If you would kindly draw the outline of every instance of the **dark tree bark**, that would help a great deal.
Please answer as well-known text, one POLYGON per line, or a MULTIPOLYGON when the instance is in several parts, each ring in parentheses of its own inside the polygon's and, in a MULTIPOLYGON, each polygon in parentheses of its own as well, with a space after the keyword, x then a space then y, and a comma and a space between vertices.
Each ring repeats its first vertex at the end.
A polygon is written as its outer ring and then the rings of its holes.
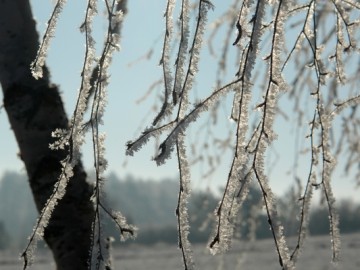
MULTIPOLYGON (((53 140, 50 133, 57 128, 63 129, 68 127, 68 122, 57 86, 50 84, 49 74, 46 70, 43 79, 35 80, 31 75, 29 67, 35 56, 39 45, 38 36, 28 0, 0 0, 0 78, 4 99, 4 104, 10 123, 15 135, 20 151, 20 158, 24 161, 37 209, 40 211, 50 195, 61 170, 60 161, 64 159, 67 151, 53 151, 49 149, 49 145, 53 140)), ((55 209, 49 224, 45 231, 44 238, 53 253, 58 270, 88 269, 89 248, 91 241, 91 225, 94 215, 94 209, 90 199, 92 192, 91 185, 86 182, 86 174, 80 162, 74 171, 74 177, 70 180, 66 194, 55 209)))

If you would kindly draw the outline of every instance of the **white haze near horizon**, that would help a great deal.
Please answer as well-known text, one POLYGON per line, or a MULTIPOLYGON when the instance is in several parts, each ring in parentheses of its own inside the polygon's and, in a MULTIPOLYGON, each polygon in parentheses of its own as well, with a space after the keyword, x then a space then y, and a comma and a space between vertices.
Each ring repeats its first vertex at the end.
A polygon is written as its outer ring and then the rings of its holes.
MULTIPOLYGON (((150 123, 155 114, 151 109, 157 98, 155 94, 150 95, 145 101, 138 105, 136 103, 145 93, 150 85, 161 77, 161 69, 157 67, 161 52, 161 36, 164 25, 162 14, 165 9, 165 1, 155 1, 142 0, 138 1, 128 1, 129 13, 126 17, 122 33, 121 51, 114 58, 111 74, 108 102, 103 130, 107 135, 107 155, 109 163, 108 172, 115 172, 121 179, 129 174, 137 178, 150 179, 176 178, 178 173, 176 163, 174 159, 159 167, 150 159, 154 154, 154 147, 151 142, 133 157, 125 157, 125 145, 127 141, 135 138, 146 125, 150 123), (128 66, 146 53, 155 43, 155 48, 151 61, 144 61, 128 66)), ((85 1, 68 1, 60 18, 54 39, 51 44, 49 55, 47 62, 52 76, 52 82, 60 86, 67 113, 71 115, 80 83, 80 72, 82 64, 84 45, 84 39, 78 29, 82 22, 84 13, 85 1)), ((271 172, 270 181, 275 193, 282 196, 288 189, 294 178, 278 164, 286 164, 286 168, 290 168, 293 161, 292 146, 295 134, 283 132, 275 144, 274 151, 269 152, 268 156, 278 159, 271 172)), ((25 173, 24 166, 17 156, 18 149, 4 110, 0 109, 0 128, 1 132, 0 149, 0 177, 6 170, 11 170, 25 173)), ((195 167, 192 171, 194 188, 209 188, 215 191, 224 186, 230 164, 231 155, 223 158, 223 164, 210 179, 203 181, 201 175, 201 168, 195 167)), ((360 201, 359 190, 354 188, 356 183, 338 171, 333 178, 334 193, 337 198, 345 198, 360 201)), ((206 46, 204 44, 203 56, 209 60, 201 62, 199 79, 195 87, 198 94, 212 90, 212 83, 205 79, 215 73, 214 67, 217 62, 209 56, 206 46)), ((44 32, 46 22, 50 15, 54 1, 32 0, 33 13, 37 21, 37 26, 40 33, 44 32)), ((90 171, 92 166, 91 143, 90 138, 85 146, 83 157, 85 167, 90 171)), ((98 45, 102 44, 103 37, 106 26, 105 22, 100 20, 94 21, 100 26, 95 29, 95 34, 98 38, 98 45)), ((216 7, 214 12, 221 13, 224 8, 220 1, 213 1, 216 7)), ((303 182, 305 184, 308 168, 305 164, 299 171, 304 171, 303 182)), ((279 122, 274 123, 280 127, 283 123, 279 122)), ((209 23, 213 19, 210 11, 209 23)))
MULTIPOLYGON (((272 239, 266 239, 253 242, 241 241, 236 241, 233 246, 226 254, 214 256, 205 248, 206 244, 197 244, 193 246, 195 261, 197 269, 202 269, 211 270, 220 269, 251 270, 255 269, 264 270, 275 270, 279 269, 278 257, 274 249, 274 244, 272 239)), ((360 259, 358 255, 360 250, 360 233, 342 235, 342 246, 340 262, 335 264, 331 262, 331 245, 329 236, 322 236, 308 237, 305 241, 305 245, 300 255, 296 265, 296 269, 301 270, 318 270, 322 269, 333 270, 342 269, 351 270, 355 270, 359 269, 360 263, 360 259)), ((114 269, 144 269, 148 270, 167 269, 184 269, 181 259, 180 252, 176 245, 169 245, 160 243, 153 246, 132 245, 121 247, 116 247, 112 250, 113 264, 114 269)), ((22 263, 13 253, 0 251, 0 267, 6 267, 7 270, 16 270, 22 268, 22 263)), ((35 259, 34 269, 41 270, 49 270, 56 269, 50 254, 47 250, 46 252, 40 252, 35 259)), ((288 241, 291 247, 296 242, 296 238, 290 238, 288 241)))

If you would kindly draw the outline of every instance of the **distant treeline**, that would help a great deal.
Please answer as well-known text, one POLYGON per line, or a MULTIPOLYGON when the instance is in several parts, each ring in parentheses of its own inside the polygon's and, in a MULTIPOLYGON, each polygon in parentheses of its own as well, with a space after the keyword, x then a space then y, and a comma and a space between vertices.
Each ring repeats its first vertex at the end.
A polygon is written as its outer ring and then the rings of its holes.
MULTIPOLYGON (((158 242, 177 243, 177 229, 175 211, 177 201, 178 183, 172 179, 164 179, 160 181, 146 181, 128 176, 124 179, 119 179, 114 173, 107 176, 106 199, 108 204, 112 209, 121 211, 128 219, 130 223, 136 224, 139 228, 139 236, 134 242, 140 244, 153 244, 158 242)), ((14 172, 7 172, 2 177, 0 184, 0 249, 10 248, 15 249, 23 248, 35 222, 37 214, 27 180, 25 176, 14 172)), ((219 200, 214 194, 203 191, 194 191, 189 201, 190 231, 190 241, 195 242, 206 242, 211 234, 213 227, 213 221, 212 217, 219 200)), ((257 189, 251 188, 249 197, 243 205, 236 227, 236 237, 243 238, 255 237, 260 238, 272 237, 263 209, 258 207, 262 195, 257 189)), ((338 205, 340 220, 340 232, 345 233, 360 231, 360 205, 355 205, 349 201, 341 201, 338 205)), ((291 205, 288 196, 279 199, 279 213, 286 230, 286 235, 295 235, 298 229, 298 221, 294 215, 298 214, 296 202, 291 205)), ((312 209, 308 230, 310 234, 329 234, 328 213, 324 207, 319 206, 312 209)), ((120 244, 116 227, 108 218, 105 222, 105 232, 116 239, 115 244, 120 244)))

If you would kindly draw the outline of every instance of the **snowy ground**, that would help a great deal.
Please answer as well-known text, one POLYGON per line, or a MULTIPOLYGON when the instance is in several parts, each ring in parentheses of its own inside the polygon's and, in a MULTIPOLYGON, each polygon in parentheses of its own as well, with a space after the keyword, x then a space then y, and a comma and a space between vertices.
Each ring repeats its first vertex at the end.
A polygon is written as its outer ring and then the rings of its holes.
MULTIPOLYGON (((232 249, 225 255, 221 256, 211 256, 206 250, 203 245, 194 247, 195 253, 195 262, 198 270, 255 270, 265 270, 280 269, 277 257, 274 250, 272 240, 263 240, 252 243, 236 243, 232 249)), ((360 269, 360 234, 351 234, 342 236, 341 260, 336 267, 330 262, 331 258, 330 241, 329 236, 314 237, 306 240, 306 244, 298 261, 296 269, 303 270, 330 270, 334 269, 347 270, 355 270, 360 269)), ((159 244, 151 247, 133 246, 126 248, 121 248, 113 250, 114 258, 114 269, 125 270, 172 270, 183 269, 179 250, 174 246, 159 244)), ((16 254, 2 252, 0 255, 0 270, 17 270, 21 269, 21 262, 16 258, 16 254)), ((37 263, 31 268, 38 270, 51 270, 55 269, 50 254, 45 253, 37 255, 37 263)))

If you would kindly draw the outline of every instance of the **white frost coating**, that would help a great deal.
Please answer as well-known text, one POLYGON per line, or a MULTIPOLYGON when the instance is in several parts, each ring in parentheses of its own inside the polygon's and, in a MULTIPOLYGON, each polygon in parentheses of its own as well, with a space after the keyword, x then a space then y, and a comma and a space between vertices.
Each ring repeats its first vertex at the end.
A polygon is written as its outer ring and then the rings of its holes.
POLYGON ((285 34, 284 24, 289 16, 289 1, 282 1, 279 5, 278 11, 276 15, 274 29, 273 38, 272 45, 273 43, 270 59, 270 74, 272 82, 279 88, 279 90, 285 91, 289 88, 282 75, 282 63, 281 56, 283 52, 285 44, 284 40, 285 40, 284 34, 285 34))
POLYGON ((248 185, 251 179, 250 174, 252 173, 248 171, 248 154, 245 148, 246 135, 248 128, 248 108, 251 97, 249 90, 241 89, 241 97, 239 101, 240 107, 238 111, 237 119, 239 119, 237 127, 237 139, 235 152, 226 187, 223 196, 223 198, 216 212, 217 223, 214 237, 210 245, 210 251, 214 254, 223 253, 229 249, 233 238, 234 222, 239 208, 247 196, 248 190, 248 185))
MULTIPOLYGON (((201 102, 184 118, 188 103, 188 91, 192 88, 193 78, 197 70, 200 50, 202 42, 202 37, 205 29, 206 17, 208 9, 213 7, 210 1, 200 1, 197 25, 192 46, 190 50, 190 54, 189 65, 187 70, 186 77, 182 85, 180 80, 183 75, 182 74, 181 61, 185 61, 185 56, 188 32, 188 26, 186 23, 183 29, 183 38, 180 42, 176 73, 178 77, 177 82, 174 83, 174 87, 181 87, 179 110, 177 119, 178 123, 164 142, 160 146, 160 152, 154 159, 158 165, 162 164, 169 158, 172 151, 179 131, 185 131, 188 124, 196 119, 199 112, 207 110, 208 106, 211 106, 220 95, 228 91, 230 86, 236 82, 233 82, 218 90, 203 102, 201 102)), ((177 123, 172 122, 159 128, 147 128, 139 138, 133 142, 128 142, 126 153, 128 155, 133 155, 134 151, 138 151, 146 142, 151 136, 156 136, 165 130, 177 123)), ((165 115, 167 114, 168 110, 164 105, 161 111, 154 121, 155 123, 165 115)), ((184 1, 182 9, 184 18, 185 20, 187 18, 188 8, 188 1, 184 1)), ((170 71, 164 73, 164 78, 166 86, 166 89, 169 81, 170 71)), ((169 17, 168 10, 172 11, 173 0, 168 2, 167 12, 164 14, 169 17)), ((173 29, 167 20, 167 28, 173 29)), ((160 63, 165 65, 163 57, 160 63)), ((165 91, 165 101, 166 104, 167 91, 165 91)), ((164 44, 164 52, 166 48, 166 41, 164 44)), ((166 35, 170 34, 167 29, 166 35)), ((172 93, 177 96, 175 93, 177 90, 172 93)), ((168 39, 165 36, 165 41, 168 39)))
POLYGON ((112 216, 113 220, 115 223, 120 229, 120 237, 121 241, 125 241, 128 239, 132 239, 136 238, 138 229, 136 226, 128 224, 126 219, 122 214, 121 212, 117 211, 112 211, 111 218, 112 216))
POLYGON ((283 268, 287 270, 295 270, 295 266, 293 261, 291 260, 290 259, 289 251, 285 238, 283 231, 284 229, 282 225, 278 225, 277 228, 277 233, 279 249, 279 253, 280 253, 283 265, 283 268))
POLYGON ((66 129, 57 129, 53 131, 51 135, 52 137, 58 139, 53 143, 49 145, 50 149, 54 150, 58 150, 59 149, 64 150, 69 144, 69 131, 66 129))
POLYGON ((205 1, 201 0, 199 4, 199 8, 197 24, 195 32, 192 46, 190 49, 190 56, 188 68, 186 74, 184 83, 181 90, 180 97, 179 111, 178 114, 179 119, 183 119, 186 113, 187 108, 189 103, 188 98, 188 94, 193 84, 195 74, 198 72, 198 67, 200 52, 202 44, 204 32, 207 20, 207 14, 209 9, 214 7, 209 1, 205 1))
POLYGON ((170 45, 173 33, 173 12, 175 4, 175 0, 169 0, 167 4, 167 7, 165 15, 166 21, 166 31, 164 39, 163 52, 162 57, 160 63, 163 65, 164 79, 166 95, 169 95, 171 92, 171 88, 173 80, 172 73, 171 75, 170 60, 170 45))
POLYGON ((288 1, 280 1, 278 5, 274 20, 274 27, 272 39, 272 46, 270 55, 269 78, 264 100, 261 107, 263 111, 262 122, 259 136, 255 148, 253 168, 256 179, 262 189, 264 203, 269 223, 273 236, 279 258, 280 265, 285 269, 294 269, 293 261, 291 261, 289 251, 283 233, 283 229, 278 221, 275 200, 273 193, 268 183, 268 180, 264 172, 264 156, 268 146, 276 137, 276 136, 273 130, 273 125, 279 92, 280 89, 285 90, 287 89, 286 84, 281 75, 281 61, 280 57, 282 48, 284 43, 284 22, 287 16, 288 8, 285 3, 288 1))
MULTIPOLYGON (((99 125, 103 124, 103 116, 107 102, 107 88, 109 75, 108 70, 112 60, 113 53, 119 49, 120 36, 117 32, 119 29, 119 25, 123 18, 123 11, 113 11, 116 6, 114 1, 111 9, 108 5, 108 30, 105 39, 103 50, 95 69, 89 82, 92 81, 92 86, 93 95, 91 109, 91 117, 89 122, 91 127, 93 146, 94 164, 96 175, 96 179, 93 197, 96 215, 94 220, 95 224, 93 227, 94 234, 93 239, 93 244, 91 250, 91 260, 97 269, 104 268, 103 264, 107 262, 109 258, 104 258, 103 248, 101 246, 103 239, 101 231, 102 227, 100 216, 100 207, 107 213, 120 228, 122 237, 128 233, 136 234, 128 228, 121 228, 127 222, 120 213, 111 213, 104 207, 102 202, 104 179, 103 175, 107 167, 107 161, 105 157, 105 134, 99 132, 99 125)), ((84 136, 81 121, 79 126, 73 126, 74 129, 78 129, 82 139, 84 136)), ((85 102, 88 97, 86 95, 85 102)), ((86 103, 84 110, 87 105, 86 103)))
POLYGON ((176 104, 179 95, 181 91, 181 88, 184 82, 184 71, 186 58, 186 54, 188 46, 189 34, 189 19, 190 21, 189 12, 189 0, 183 0, 182 3, 181 15, 180 19, 181 21, 181 25, 180 42, 178 52, 176 63, 175 78, 173 90, 173 103, 176 104))
POLYGON ((359 4, 349 0, 345 2, 343 1, 336 0, 332 1, 334 13, 335 13, 337 18, 336 23, 336 47, 334 55, 330 56, 330 60, 335 60, 335 70, 337 82, 343 84, 347 83, 347 81, 343 59, 343 56, 353 51, 357 46, 357 41, 356 43, 357 35, 356 30, 360 29, 359 28, 359 19, 355 17, 355 18, 350 19, 350 17, 354 17, 354 9, 360 9, 359 4))
POLYGON ((251 78, 251 74, 255 64, 256 58, 259 53, 259 46, 261 41, 261 37, 263 33, 263 31, 262 22, 265 15, 265 5, 264 1, 258 1, 257 6, 255 19, 254 17, 254 25, 251 37, 250 46, 251 48, 248 49, 248 57, 247 62, 244 66, 244 69, 242 75, 243 76, 246 83, 250 82, 251 78))
POLYGON ((259 1, 256 8, 254 24, 250 42, 252 47, 247 50, 246 62, 240 65, 241 71, 239 75, 241 81, 237 85, 235 99, 234 103, 239 109, 233 109, 233 113, 238 113, 238 116, 231 116, 238 121, 237 132, 237 137, 235 153, 224 194, 216 213, 217 223, 214 237, 209 245, 210 250, 213 254, 222 253, 229 249, 233 236, 233 220, 236 216, 239 208, 247 194, 247 185, 250 178, 251 171, 246 167, 248 163, 248 154, 246 150, 246 135, 248 127, 248 109, 251 98, 251 77, 257 55, 262 33, 262 22, 265 12, 265 5, 264 1, 259 1), (240 193, 236 201, 235 194, 240 193))
POLYGON ((235 220, 239 212, 241 206, 245 200, 248 194, 250 181, 251 181, 251 174, 245 174, 246 167, 241 164, 237 158, 232 165, 232 170, 229 177, 227 186, 222 199, 218 207, 215 211, 215 215, 217 222, 212 238, 209 244, 210 251, 213 255, 225 253, 230 247, 233 239, 235 220), (242 168, 242 172, 239 172, 236 167, 242 168))
POLYGON ((195 267, 191 245, 188 239, 190 225, 189 224, 189 219, 187 205, 190 194, 190 173, 188 161, 186 154, 184 142, 184 138, 183 134, 179 134, 176 143, 177 147, 178 159, 178 163, 180 175, 180 188, 178 198, 178 205, 176 211, 178 222, 179 246, 182 252, 183 256, 183 262, 186 270, 193 270, 195 267))
POLYGON ((239 110, 239 106, 241 97, 241 91, 235 91, 235 94, 233 100, 232 109, 230 119, 236 122, 237 121, 238 121, 239 110))
POLYGON ((54 35, 55 30, 57 21, 60 14, 66 2, 66 0, 58 0, 55 6, 52 14, 48 22, 48 25, 43 38, 35 59, 31 64, 31 69, 33 77, 36 79, 42 78, 43 74, 43 67, 45 63, 46 57, 50 42, 50 40, 54 35))
POLYGON ((66 187, 69 180, 73 175, 73 166, 66 160, 62 162, 63 170, 56 184, 55 185, 53 193, 47 201, 44 206, 42 210, 31 235, 27 246, 21 256, 24 258, 24 269, 32 265, 33 259, 33 254, 36 248, 37 242, 42 239, 44 235, 44 231, 48 224, 51 217, 53 211, 58 203, 58 201, 62 199, 65 194, 66 187))
POLYGON ((139 151, 144 144, 151 138, 149 137, 155 137, 159 136, 163 132, 172 128, 175 126, 176 122, 171 122, 167 124, 158 128, 150 127, 151 128, 146 128, 139 137, 139 138, 133 141, 128 141, 126 144, 127 148, 126 151, 126 155, 128 155, 133 156, 134 152, 135 152, 139 151))
POLYGON ((336 106, 335 110, 332 111, 329 116, 329 121, 332 123, 333 118, 338 115, 341 111, 351 106, 355 106, 359 104, 360 104, 360 95, 357 95, 346 100, 334 103, 335 107, 336 106))
MULTIPOLYGON (((111 61, 113 52, 119 49, 118 43, 120 38, 117 33, 112 32, 122 20, 123 16, 122 10, 109 15, 109 30, 107 34, 103 52, 96 69, 92 72, 95 59, 94 39, 92 38, 91 31, 93 17, 96 13, 97 0, 89 0, 87 5, 85 21, 80 28, 80 31, 84 33, 86 37, 86 47, 81 85, 75 110, 70 121, 70 127, 69 131, 59 130, 55 130, 52 135, 58 140, 49 147, 53 149, 63 149, 68 146, 70 150, 68 157, 62 163, 62 172, 54 188, 54 192, 48 200, 40 215, 30 239, 29 243, 23 254, 26 268, 31 261, 31 255, 35 247, 38 240, 43 236, 44 230, 48 223, 52 213, 59 200, 64 196, 67 184, 69 180, 73 175, 73 168, 77 164, 80 157, 80 149, 84 141, 85 133, 83 117, 88 105, 88 99, 91 88, 93 88, 94 94, 90 121, 93 133, 94 153, 98 183, 98 189, 102 186, 101 176, 107 166, 107 162, 105 158, 104 135, 99 134, 98 129, 98 125, 102 123, 102 117, 105 109, 106 101, 106 89, 108 76, 107 71, 111 61)), ((46 52, 50 38, 54 30, 57 18, 65 1, 58 1, 51 17, 47 31, 37 57, 34 62, 34 70, 35 76, 41 77, 42 67, 44 64, 46 52)))
POLYGON ((93 18, 97 12, 96 6, 97 2, 96 0, 89 0, 87 6, 84 24, 81 27, 85 34, 86 42, 86 48, 83 69, 81 74, 82 78, 76 106, 70 121, 70 130, 67 135, 67 138, 70 143, 70 148, 71 154, 70 158, 73 164, 71 165, 75 166, 78 161, 80 157, 80 149, 84 141, 83 118, 85 111, 87 107, 87 101, 91 87, 90 83, 92 72, 92 67, 95 60, 95 47, 94 49, 95 42, 92 36, 92 22, 93 18))
POLYGON ((305 23, 303 32, 310 43, 310 45, 314 50, 314 33, 312 29, 313 18, 314 14, 314 8, 315 2, 311 2, 309 7, 308 8, 307 19, 305 23))
POLYGON ((174 148, 174 144, 179 133, 180 132, 184 132, 190 123, 194 121, 198 118, 200 113, 208 110, 208 108, 215 104, 218 99, 222 96, 237 87, 239 79, 228 84, 212 93, 212 95, 207 98, 194 107, 192 111, 187 114, 182 120, 180 120, 160 146, 160 152, 154 159, 158 165, 164 164, 165 160, 169 158, 171 153, 174 148))
POLYGON ((297 245, 291 255, 291 259, 294 263, 295 264, 300 254, 306 237, 308 224, 309 224, 310 210, 310 205, 313 193, 314 188, 313 186, 316 182, 315 178, 316 174, 310 174, 309 177, 305 191, 305 196, 302 198, 301 213, 299 217, 300 223, 300 230, 298 234, 298 238, 297 245))
MULTIPOLYGON (((283 232, 283 227, 280 223, 277 214, 276 204, 274 195, 269 185, 268 180, 263 171, 263 164, 264 156, 263 158, 264 151, 261 151, 256 154, 260 155, 259 160, 260 164, 256 166, 255 173, 258 182, 261 188, 265 207, 266 213, 268 217, 268 222, 273 235, 273 238, 275 243, 276 251, 279 257, 280 264, 284 269, 289 270, 295 270, 294 262, 290 259, 290 255, 289 251, 283 232)), ((259 147, 266 149, 265 145, 259 147)))
POLYGON ((95 146, 94 150, 95 162, 96 169, 99 175, 101 176, 105 171, 107 167, 108 163, 105 157, 105 140, 106 136, 105 133, 100 133, 102 134, 96 134, 95 139, 95 146))
POLYGON ((155 118, 153 122, 154 126, 165 117, 171 114, 171 109, 168 102, 172 87, 173 81, 173 76, 171 72, 170 62, 170 58, 171 44, 173 33, 173 12, 175 4, 175 0, 168 0, 165 15, 164 13, 166 24, 165 22, 166 27, 165 32, 163 44, 163 50, 161 59, 159 65, 162 65, 163 72, 164 90, 164 99, 162 107, 159 113, 155 118))
MULTIPOLYGON (((107 93, 106 88, 108 84, 108 77, 109 79, 108 71, 112 58, 113 53, 120 47, 118 45, 120 38, 118 34, 112 32, 122 20, 123 16, 122 10, 117 12, 109 14, 109 30, 107 33, 104 48, 101 56, 97 65, 96 76, 94 79, 94 83, 92 86, 94 89, 94 94, 91 113, 91 126, 93 139, 95 167, 99 180, 107 167, 107 161, 105 158, 105 134, 99 134, 99 125, 103 123, 102 119, 107 102, 107 93)), ((81 134, 82 122, 74 123, 73 128, 79 130, 79 133, 83 138, 84 134, 81 134)), ((84 96, 84 102, 89 97, 84 96)), ((81 118, 83 114, 81 111, 81 118)))
POLYGON ((339 218, 335 208, 335 198, 332 191, 331 180, 331 176, 336 164, 336 160, 332 155, 330 149, 330 129, 332 124, 331 117, 321 106, 318 110, 319 116, 321 123, 321 134, 322 162, 323 169, 321 182, 323 186, 323 191, 325 195, 328 206, 329 215, 330 231, 332 247, 332 258, 333 262, 339 261, 340 248, 341 244, 340 241, 339 222, 339 218))

